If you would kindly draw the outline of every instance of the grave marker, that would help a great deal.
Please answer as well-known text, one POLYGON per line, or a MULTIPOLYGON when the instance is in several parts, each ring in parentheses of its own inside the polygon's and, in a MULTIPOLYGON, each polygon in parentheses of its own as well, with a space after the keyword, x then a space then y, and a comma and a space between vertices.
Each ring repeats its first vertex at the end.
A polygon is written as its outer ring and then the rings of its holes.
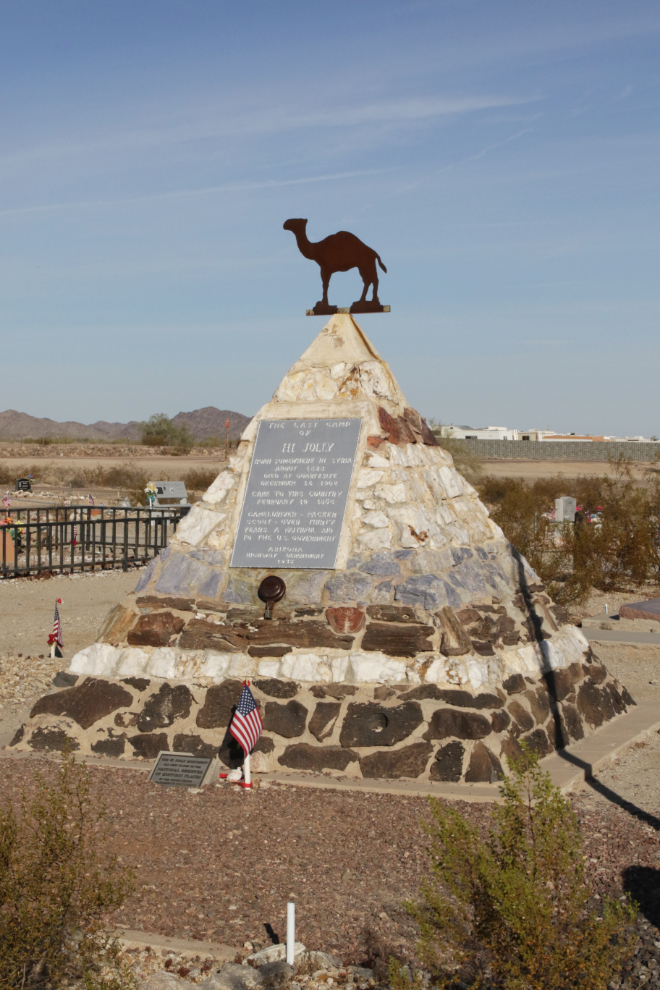
POLYGON ((148 780, 166 786, 200 787, 204 780, 212 760, 210 758, 198 757, 191 754, 161 751, 149 776, 148 780))

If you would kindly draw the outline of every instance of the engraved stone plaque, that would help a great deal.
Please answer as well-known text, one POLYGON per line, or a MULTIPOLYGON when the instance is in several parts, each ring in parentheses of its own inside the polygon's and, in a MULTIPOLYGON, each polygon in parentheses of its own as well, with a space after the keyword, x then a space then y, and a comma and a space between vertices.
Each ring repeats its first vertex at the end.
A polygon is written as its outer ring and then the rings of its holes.
POLYGON ((260 567, 314 569, 332 569, 335 565, 361 426, 362 419, 313 419, 309 420, 265 420, 260 422, 231 563, 231 567, 260 567))
POLYGON ((161 751, 148 779, 153 782, 168 786, 200 787, 211 763, 210 758, 197 757, 190 754, 161 751))

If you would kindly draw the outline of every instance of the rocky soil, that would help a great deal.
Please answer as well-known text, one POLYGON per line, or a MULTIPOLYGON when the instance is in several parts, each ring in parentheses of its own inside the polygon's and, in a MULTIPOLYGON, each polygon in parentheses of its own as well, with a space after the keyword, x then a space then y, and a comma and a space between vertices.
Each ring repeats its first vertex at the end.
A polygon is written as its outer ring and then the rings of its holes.
MULTIPOLYGON (((237 946, 241 953, 269 945, 274 937, 284 940, 286 901, 297 902, 297 936, 309 949, 335 953, 343 964, 371 966, 380 974, 390 953, 406 959, 413 955, 417 932, 401 905, 404 899, 415 896, 427 868, 426 837, 420 826, 428 816, 428 804, 421 798, 304 789, 272 784, 247 793, 226 785, 207 788, 202 792, 159 788, 137 770, 91 767, 92 788, 107 804, 110 833, 106 848, 135 870, 138 879, 137 892, 113 920, 126 927, 164 935, 211 941, 237 946)), ((647 798, 640 794, 640 805, 622 807, 591 788, 572 797, 583 831, 585 859, 597 901, 605 895, 632 896, 641 904, 635 960, 612 987, 660 986, 660 821, 643 806, 647 798)), ((50 780, 57 772, 54 761, 32 758, 18 760, 9 757, 0 761, 0 793, 4 800, 14 799, 23 787, 29 792, 36 767, 50 780)), ((460 803, 459 808, 471 821, 486 829, 490 818, 490 805, 460 803)))

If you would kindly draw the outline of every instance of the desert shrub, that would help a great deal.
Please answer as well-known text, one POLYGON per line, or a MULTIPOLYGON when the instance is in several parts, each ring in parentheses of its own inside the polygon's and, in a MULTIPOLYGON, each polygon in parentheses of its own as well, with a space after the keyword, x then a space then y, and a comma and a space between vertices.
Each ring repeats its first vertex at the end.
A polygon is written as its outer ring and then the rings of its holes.
POLYGON ((17 808, 10 804, 0 809, 0 985, 4 988, 55 988, 83 980, 89 990, 104 988, 114 990, 134 984, 119 961, 119 943, 103 922, 105 913, 118 909, 133 888, 133 876, 103 851, 105 836, 104 808, 91 796, 88 770, 68 754, 60 765, 57 783, 49 788, 36 773, 36 794, 30 802, 24 794, 17 808))
MULTIPOLYGON (((524 746, 521 758, 510 762, 512 774, 499 785, 503 803, 493 807, 493 828, 485 839, 455 808, 430 798, 433 820, 426 830, 430 836, 431 875, 421 888, 421 901, 405 905, 420 925, 419 957, 437 986, 489 987, 515 990, 603 990, 632 951, 637 937, 632 927, 636 907, 605 897, 598 912, 591 905, 592 891, 586 878, 579 825, 569 803, 541 769, 536 755, 524 746)), ((393 981, 397 987, 411 986, 412 978, 393 961, 393 981)))
POLYGON ((530 483, 520 479, 486 477, 476 482, 481 497, 488 507, 494 521, 501 526, 507 538, 528 560, 558 603, 578 605, 586 596, 591 586, 607 591, 660 578, 660 478, 650 474, 642 484, 632 479, 628 463, 617 461, 614 474, 566 479, 560 475, 530 483), (568 525, 559 528, 546 516, 554 507, 554 499, 563 495, 574 496, 583 513, 600 512, 600 524, 568 525))
POLYGON ((213 482, 218 474, 218 468, 197 468, 189 471, 182 477, 188 491, 205 491, 213 482))

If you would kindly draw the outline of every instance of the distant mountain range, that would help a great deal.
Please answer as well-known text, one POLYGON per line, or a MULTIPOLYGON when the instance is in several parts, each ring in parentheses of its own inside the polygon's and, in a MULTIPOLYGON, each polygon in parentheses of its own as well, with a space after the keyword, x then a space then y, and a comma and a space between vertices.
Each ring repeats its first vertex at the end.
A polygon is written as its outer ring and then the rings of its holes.
MULTIPOLYGON (((0 411, 0 440, 12 440, 68 437, 73 440, 109 440, 125 439, 136 441, 141 437, 141 424, 137 420, 126 423, 100 421, 89 425, 74 421, 58 422, 48 418, 39 418, 13 410, 0 411)), ((211 406, 189 412, 180 412, 171 419, 178 428, 187 425, 196 439, 201 441, 212 436, 224 438, 226 434, 225 421, 229 421, 229 439, 235 439, 240 436, 249 422, 250 417, 231 411, 211 406)))

